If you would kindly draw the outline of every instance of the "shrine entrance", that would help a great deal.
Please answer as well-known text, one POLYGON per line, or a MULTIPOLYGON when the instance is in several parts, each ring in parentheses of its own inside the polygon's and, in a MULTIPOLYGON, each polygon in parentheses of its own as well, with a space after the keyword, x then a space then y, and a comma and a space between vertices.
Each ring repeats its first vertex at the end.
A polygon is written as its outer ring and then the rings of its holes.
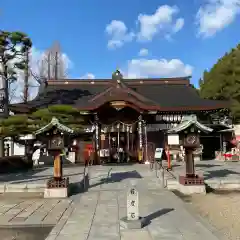
POLYGON ((143 135, 142 126, 139 127, 139 112, 129 106, 120 107, 116 108, 111 105, 111 102, 98 109, 98 114, 99 140, 99 155, 101 163, 124 163, 135 162, 143 160, 143 157, 138 155, 143 155, 143 135), (139 133, 139 129, 141 129, 140 134, 139 133))

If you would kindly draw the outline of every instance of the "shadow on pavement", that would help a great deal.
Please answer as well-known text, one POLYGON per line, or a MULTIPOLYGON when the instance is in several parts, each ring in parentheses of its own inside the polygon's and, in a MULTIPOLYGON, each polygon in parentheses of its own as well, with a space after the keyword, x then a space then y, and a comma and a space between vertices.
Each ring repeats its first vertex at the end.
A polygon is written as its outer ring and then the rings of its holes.
POLYGON ((123 180, 131 178, 134 179, 140 179, 143 177, 135 170, 132 171, 124 172, 111 173, 110 178, 109 177, 108 182, 121 182, 123 180))
POLYGON ((34 177, 34 175, 44 171, 45 170, 47 169, 45 168, 42 168, 38 169, 34 169, 33 171, 33 169, 25 171, 18 172, 14 173, 9 173, 1 174, 0 177, 0 183, 3 182, 9 182, 25 180, 28 178, 30 178, 34 177))
POLYGON ((89 178, 89 174, 86 174, 85 179, 83 179, 79 182, 74 183, 70 183, 70 195, 75 195, 81 193, 86 192, 90 189, 101 185, 104 184, 120 182, 126 179, 140 179, 143 177, 135 170, 132 171, 124 172, 111 173, 109 172, 106 177, 99 179, 99 181, 98 182, 91 185, 90 182, 91 178, 89 178))
POLYGON ((161 209, 157 211, 152 213, 145 217, 146 221, 146 225, 149 225, 150 224, 152 220, 156 219, 161 216, 166 214, 172 211, 174 211, 174 209, 172 208, 164 208, 162 209, 161 209))
POLYGON ((224 178, 228 176, 229 175, 239 175, 239 172, 234 171, 226 169, 218 169, 220 170, 216 170, 208 171, 204 172, 204 178, 205 180, 213 178, 224 178))
POLYGON ((209 168, 216 167, 220 167, 223 165, 219 165, 215 164, 217 165, 211 164, 204 164, 200 163, 202 164, 197 163, 196 165, 195 163, 195 167, 202 168, 209 168))

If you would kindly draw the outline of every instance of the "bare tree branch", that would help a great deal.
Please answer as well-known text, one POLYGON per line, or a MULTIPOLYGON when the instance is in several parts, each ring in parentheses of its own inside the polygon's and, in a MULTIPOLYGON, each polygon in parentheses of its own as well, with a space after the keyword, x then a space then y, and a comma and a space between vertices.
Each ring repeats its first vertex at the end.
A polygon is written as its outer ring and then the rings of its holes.
POLYGON ((33 78, 40 84, 43 80, 50 79, 55 79, 55 80, 59 79, 63 79, 67 78, 67 72, 68 68, 65 58, 64 60, 64 55, 61 51, 60 44, 56 41, 51 48, 44 52, 43 56, 42 57, 38 62, 36 71, 30 70, 30 72, 33 78))

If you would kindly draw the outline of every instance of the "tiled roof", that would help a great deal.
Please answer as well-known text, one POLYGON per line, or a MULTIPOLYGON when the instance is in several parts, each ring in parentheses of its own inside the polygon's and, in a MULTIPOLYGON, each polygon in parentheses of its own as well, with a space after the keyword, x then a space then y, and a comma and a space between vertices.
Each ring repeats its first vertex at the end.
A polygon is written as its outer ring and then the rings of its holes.
POLYGON ((48 81, 46 85, 39 93, 37 97, 26 105, 22 104, 18 104, 12 105, 12 109, 37 108, 44 107, 55 104, 70 104, 84 110, 99 105, 99 102, 118 100, 128 100, 146 110, 146 109, 164 111, 211 110, 224 108, 228 108, 229 104, 230 103, 222 101, 208 100, 200 98, 195 88, 190 84, 188 76, 185 78, 175 78, 153 79, 132 79, 122 80, 124 87, 117 88, 116 84, 110 79, 106 80, 69 80, 54 80, 48 81), (105 100, 99 95, 105 96, 105 100))

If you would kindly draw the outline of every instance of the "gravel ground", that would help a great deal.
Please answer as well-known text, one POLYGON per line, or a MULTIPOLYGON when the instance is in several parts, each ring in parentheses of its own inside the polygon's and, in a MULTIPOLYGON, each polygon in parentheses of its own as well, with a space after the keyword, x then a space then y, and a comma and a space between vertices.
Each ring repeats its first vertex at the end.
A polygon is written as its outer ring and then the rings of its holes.
POLYGON ((217 230, 218 235, 220 235, 222 240, 240 240, 240 193, 234 193, 218 194, 210 193, 205 196, 201 195, 196 195, 191 197, 191 199, 188 199, 193 208, 204 218, 208 220, 217 230))

